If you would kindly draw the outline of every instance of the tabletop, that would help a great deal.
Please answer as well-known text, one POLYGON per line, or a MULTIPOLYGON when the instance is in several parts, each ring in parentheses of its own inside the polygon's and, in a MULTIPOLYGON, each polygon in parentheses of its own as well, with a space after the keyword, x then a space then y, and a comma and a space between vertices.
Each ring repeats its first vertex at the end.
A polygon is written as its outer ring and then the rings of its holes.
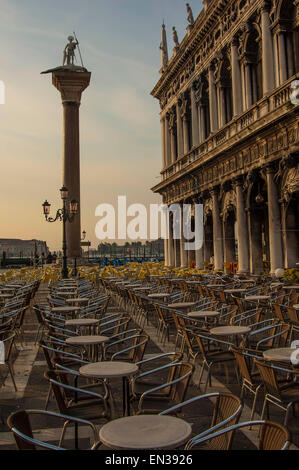
POLYGON ((176 302, 178 303, 174 303, 168 304, 169 309, 170 308, 176 308, 178 309, 189 308, 195 305, 195 302, 176 302))
POLYGON ((299 289, 299 285, 290 285, 288 286, 284 286, 283 289, 288 290, 295 289, 299 289))
POLYGON ((137 373, 139 369, 137 365, 133 363, 116 361, 104 361, 102 362, 97 362, 89 364, 82 366, 79 370, 80 374, 87 377, 100 378, 127 377, 133 375, 137 373))
POLYGON ((295 304, 294 306, 293 304, 293 308, 297 310, 299 310, 299 304, 295 304))
POLYGON ((67 320, 65 323, 66 326, 90 326, 98 324, 101 321, 98 319, 88 318, 84 318, 80 319, 81 318, 77 319, 67 320))
POLYGON ((151 298, 163 298, 167 297, 171 295, 170 293, 155 293, 151 294, 148 294, 148 297, 151 298))
POLYGON ((271 298, 271 296, 269 295, 248 295, 250 296, 245 296, 245 300, 267 300, 271 298))
POLYGON ((234 289, 228 289, 224 290, 225 293, 229 293, 233 294, 234 293, 239 293, 244 292, 247 290, 244 288, 236 288, 234 289))
POLYGON ((176 417, 165 415, 138 415, 118 419, 111 421, 103 426, 99 432, 100 441, 105 445, 111 448, 119 450, 150 449, 173 449, 185 443, 189 438, 192 432, 191 425, 185 421, 176 417))
POLYGON ((219 336, 241 335, 248 333, 252 330, 248 327, 242 326, 222 326, 220 327, 216 327, 211 329, 210 332, 212 335, 219 336))
POLYGON ((194 311, 188 313, 187 316, 191 318, 198 319, 210 317, 216 317, 220 315, 220 312, 216 311, 194 311))
POLYGON ((67 303, 85 303, 89 301, 89 298, 71 298, 66 300, 67 303))
POLYGON ((264 351, 263 354, 264 358, 271 361, 284 362, 291 362, 291 356, 293 352, 297 351, 299 357, 299 347, 298 349, 294 348, 274 348, 264 351))
POLYGON ((85 336, 73 336, 66 339, 66 343, 72 345, 92 345, 101 344, 106 342, 109 341, 109 338, 105 336, 89 335, 85 336))

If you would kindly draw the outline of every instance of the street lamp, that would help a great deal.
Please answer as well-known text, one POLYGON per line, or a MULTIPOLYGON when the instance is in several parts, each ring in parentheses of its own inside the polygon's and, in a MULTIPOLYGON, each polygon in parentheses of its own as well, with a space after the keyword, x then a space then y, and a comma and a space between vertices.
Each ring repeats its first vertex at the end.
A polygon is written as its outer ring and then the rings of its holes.
POLYGON ((49 204, 47 200, 42 205, 46 221, 52 223, 58 220, 63 222, 63 230, 62 249, 63 253, 62 264, 62 269, 61 273, 63 279, 68 278, 67 257, 66 253, 67 249, 66 238, 66 222, 72 223, 75 217, 78 212, 79 204, 74 198, 67 204, 69 193, 67 188, 64 186, 60 189, 61 197, 63 204, 63 208, 57 210, 56 217, 54 218, 50 217, 50 212, 51 204, 49 204))

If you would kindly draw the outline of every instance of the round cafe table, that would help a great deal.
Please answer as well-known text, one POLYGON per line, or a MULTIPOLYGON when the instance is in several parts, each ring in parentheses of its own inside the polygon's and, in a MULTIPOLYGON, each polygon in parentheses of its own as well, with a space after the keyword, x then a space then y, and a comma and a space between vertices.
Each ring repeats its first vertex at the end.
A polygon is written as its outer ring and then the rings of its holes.
POLYGON ((148 294, 148 296, 149 298, 158 299, 166 298, 170 296, 172 294, 168 293, 154 293, 152 294, 148 294))
MULTIPOLYGON (((105 336, 89 335, 85 335, 87 336, 73 336, 66 339, 66 343, 70 345, 85 346, 89 349, 89 358, 93 361, 97 361, 98 359, 98 348, 95 346, 101 346, 102 349, 104 344, 104 343, 108 342, 109 338, 105 336)), ((103 358, 103 348, 102 351, 102 355, 101 355, 103 358)))
POLYGON ((293 308, 296 310, 299 310, 299 304, 295 304, 294 306, 293 304, 293 308))
POLYGON ((164 449, 174 449, 185 443, 189 438, 192 432, 191 425, 185 421, 179 418, 167 415, 160 415, 139 415, 113 420, 101 427, 99 434, 99 438, 102 443, 108 447, 117 450, 164 449))
POLYGON ((238 336, 242 336, 243 337, 251 331, 251 328, 243 326, 221 326, 219 327, 215 327, 210 330, 210 334, 214 336, 226 336, 231 338, 235 337, 237 342, 238 336))
POLYGON ((208 318, 214 318, 220 315, 220 312, 216 311, 192 311, 187 314, 187 316, 191 318, 196 320, 199 319, 203 319, 203 318, 207 321, 208 318))
POLYGON ((247 290, 244 288, 236 288, 234 289, 228 289, 224 290, 224 293, 230 294, 239 293, 245 292, 247 290))
POLYGON ((291 355, 296 351, 298 352, 297 359, 299 358, 299 348, 272 348, 274 349, 270 349, 263 352, 263 357, 267 360, 274 362, 283 362, 290 363, 291 361, 291 355))
POLYGON ((271 299, 271 296, 269 295, 247 295, 249 296, 245 296, 245 300, 248 301, 263 301, 271 299))
POLYGON ((54 313, 63 314, 68 314, 68 313, 72 314, 72 317, 78 311, 78 307, 72 306, 62 306, 58 307, 54 307, 50 310, 54 313))
POLYGON ((94 328, 98 325, 100 321, 99 319, 87 318, 80 318, 76 319, 67 320, 64 325, 67 327, 73 327, 80 328, 89 327, 90 335, 92 332, 92 327, 94 328))
POLYGON ((169 309, 170 308, 175 308, 173 309, 184 310, 192 307, 197 303, 193 302, 176 302, 178 303, 174 303, 168 304, 169 309))
POLYGON ((289 286, 284 286, 283 288, 284 290, 288 290, 299 289, 299 285, 287 285, 289 286))
POLYGON ((130 402, 129 383, 128 378, 134 375, 138 372, 139 368, 136 364, 132 363, 117 361, 104 361, 85 365, 79 369, 79 373, 83 376, 91 378, 109 379, 122 378, 123 384, 123 415, 130 415, 130 402))

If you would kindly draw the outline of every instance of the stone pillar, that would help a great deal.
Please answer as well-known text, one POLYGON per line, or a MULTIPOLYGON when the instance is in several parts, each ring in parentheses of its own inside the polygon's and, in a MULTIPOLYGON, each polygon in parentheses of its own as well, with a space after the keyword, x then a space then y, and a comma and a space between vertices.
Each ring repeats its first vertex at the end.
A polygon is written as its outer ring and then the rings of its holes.
POLYGON ((183 140, 184 142, 183 135, 183 126, 182 121, 180 108, 181 104, 181 100, 179 99, 176 105, 177 125, 177 146, 178 158, 180 158, 184 153, 184 145, 183 140))
POLYGON ((252 89, 251 70, 251 65, 247 60, 244 64, 244 68, 245 86, 245 97, 246 109, 248 109, 253 104, 252 89))
POLYGON ((175 113, 173 109, 168 115, 169 117, 169 123, 170 141, 171 164, 175 163, 177 155, 176 141, 175 130, 175 113))
POLYGON ((181 115, 183 123, 183 154, 184 154, 188 153, 190 149, 189 140, 188 118, 188 101, 186 97, 181 98, 181 115))
POLYGON ((219 84, 218 93, 218 99, 219 107, 218 105, 219 113, 219 128, 221 128, 225 125, 226 121, 226 109, 225 96, 225 92, 224 87, 219 84))
POLYGON ((248 217, 249 237, 250 259, 250 274, 262 274, 264 271, 262 247, 262 241, 261 222, 256 216, 256 214, 248 209, 248 217))
POLYGON ((164 239, 164 254, 165 262, 165 266, 169 266, 168 251, 168 245, 169 241, 168 239, 164 239))
POLYGON ((192 86, 191 87, 191 110, 192 130, 192 147, 197 147, 199 144, 199 126, 198 111, 195 93, 196 95, 196 90, 197 82, 193 82, 192 86))
POLYGON ((206 118, 205 116, 206 108, 201 100, 200 100, 198 104, 198 108, 199 124, 199 143, 203 142, 205 139, 207 134, 206 123, 206 118))
POLYGON ((174 251, 173 228, 173 224, 172 217, 173 216, 169 215, 169 231, 168 250, 168 266, 174 267, 174 251))
POLYGON ((218 190, 214 189, 210 192, 212 197, 213 203, 213 235, 214 253, 214 257, 215 271, 223 270, 223 242, 222 225, 220 215, 218 199, 218 190))
POLYGON ((285 45, 285 34, 283 31, 279 31, 278 34, 278 41, 279 61, 279 71, 280 85, 284 83, 287 79, 287 63, 285 45))
MULTIPOLYGON (((82 92, 89 86, 91 73, 84 70, 76 71, 61 69, 52 72, 52 83, 58 89, 61 94, 63 109, 63 184, 69 191, 70 200, 75 199, 80 202, 80 156, 79 133, 79 110, 82 92)), ((73 258, 81 257, 81 224, 80 203, 79 210, 72 223, 66 222, 66 229, 67 256, 73 258)))
POLYGON ((181 267, 187 267, 188 265, 188 261, 187 250, 185 250, 185 246, 184 246, 186 242, 184 235, 183 224, 184 220, 183 219, 183 203, 181 206, 181 220, 180 227, 181 231, 180 246, 180 255, 181 267))
MULTIPOLYGON (((197 250, 195 250, 195 259, 196 267, 199 269, 204 269, 204 241, 201 249, 197 250)), ((203 202, 201 198, 200 198, 198 202, 200 204, 204 203, 203 202)), ((200 228, 196 226, 195 225, 195 230, 199 230, 200 228)), ((202 233, 204 233, 204 227, 202 227, 202 233)), ((199 238, 198 236, 197 238, 199 238)), ((196 202, 195 203, 196 205, 196 202)))
POLYGON ((263 81, 263 93, 264 95, 273 90, 275 86, 274 77, 274 63, 273 44, 273 40, 272 33, 270 28, 269 7, 269 3, 265 2, 262 8, 261 20, 262 38, 262 59, 263 81))
POLYGON ((166 166, 170 165, 171 163, 171 144, 170 137, 169 124, 167 114, 166 115, 164 121, 164 125, 165 129, 164 133, 165 137, 165 162, 166 166))
POLYGON ((235 182, 236 202, 236 214, 237 228, 238 250, 238 273, 247 273, 249 270, 249 246, 248 233, 247 216, 245 208, 244 197, 243 192, 242 181, 237 179, 235 182))
POLYGON ((214 80, 214 74, 212 69, 210 66, 209 71, 209 98, 210 120, 210 129, 212 133, 217 131, 218 129, 218 120, 217 105, 217 101, 216 88, 214 80))
POLYGON ((275 82, 277 88, 280 84, 279 67, 279 60, 278 41, 278 37, 277 33, 274 33, 273 39, 274 51, 274 66, 275 82))
POLYGON ((238 58, 238 42, 236 38, 234 38, 231 44, 231 58, 232 80, 232 86, 233 108, 233 117, 237 116, 241 113, 243 109, 242 104, 242 94, 241 75, 240 64, 238 58))
POLYGON ((161 121, 161 139, 162 157, 162 169, 164 169, 167 165, 166 153, 166 149, 165 128, 165 118, 161 118, 160 123, 161 121))
POLYGON ((279 204, 278 199, 278 192, 276 184, 274 181, 274 173, 275 171, 271 165, 266 168, 267 181, 268 203, 269 234, 270 253, 270 257, 271 273, 274 273, 277 268, 283 268, 282 240, 282 236, 281 217, 279 204))

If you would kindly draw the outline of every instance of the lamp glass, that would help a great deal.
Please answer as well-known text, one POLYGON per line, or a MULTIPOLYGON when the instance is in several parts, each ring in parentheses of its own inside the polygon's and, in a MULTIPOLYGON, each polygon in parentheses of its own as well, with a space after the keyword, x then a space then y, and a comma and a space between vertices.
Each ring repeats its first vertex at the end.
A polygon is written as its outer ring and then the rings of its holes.
POLYGON ((64 200, 68 199, 69 194, 68 189, 64 186, 60 189, 61 195, 62 200, 64 200))

